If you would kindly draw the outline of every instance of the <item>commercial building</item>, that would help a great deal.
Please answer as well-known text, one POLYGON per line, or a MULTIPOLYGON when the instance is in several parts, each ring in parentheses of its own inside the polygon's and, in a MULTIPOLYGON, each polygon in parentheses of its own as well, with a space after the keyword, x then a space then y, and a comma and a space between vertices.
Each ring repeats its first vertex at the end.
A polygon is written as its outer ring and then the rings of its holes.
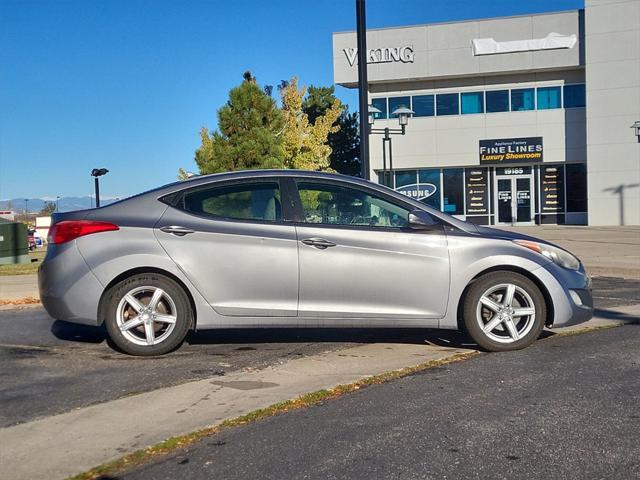
MULTIPOLYGON (((375 128, 398 128, 393 112, 402 105, 414 110, 404 135, 393 135, 392 175, 382 176, 390 166, 388 148, 384 157, 381 136, 370 135, 371 178, 456 216, 480 224, 543 224, 640 225, 640 143, 631 124, 640 120, 640 0, 587 0, 584 10, 371 30, 367 31, 369 91, 370 104, 377 109, 375 128)), ((333 34, 334 83, 352 88, 357 88, 357 56, 355 32, 333 34)))

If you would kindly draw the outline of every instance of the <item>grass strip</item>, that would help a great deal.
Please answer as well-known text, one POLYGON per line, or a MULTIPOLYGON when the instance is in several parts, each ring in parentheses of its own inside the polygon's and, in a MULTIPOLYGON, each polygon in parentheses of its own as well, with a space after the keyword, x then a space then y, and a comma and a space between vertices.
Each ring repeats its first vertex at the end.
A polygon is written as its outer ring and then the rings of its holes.
POLYGON ((336 386, 330 389, 325 389, 305 394, 294 399, 277 403, 268 407, 256 410, 235 418, 223 421, 222 423, 186 434, 170 438, 153 446, 139 450, 115 460, 101 465, 88 471, 69 478, 68 480, 94 480, 104 475, 113 475, 147 462, 157 457, 191 445, 205 438, 219 433, 225 429, 243 425, 293 410, 313 406, 372 385, 384 383, 432 368, 457 362, 463 361, 480 353, 476 351, 470 351, 400 369, 361 379, 355 382, 336 386))

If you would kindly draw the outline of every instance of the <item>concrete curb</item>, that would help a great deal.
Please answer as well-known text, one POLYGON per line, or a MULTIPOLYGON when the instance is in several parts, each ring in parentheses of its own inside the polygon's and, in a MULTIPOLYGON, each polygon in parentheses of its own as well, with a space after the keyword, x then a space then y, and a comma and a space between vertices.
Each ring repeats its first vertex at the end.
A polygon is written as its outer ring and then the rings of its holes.
MULTIPOLYGON (((172 436, 189 433, 307 393, 355 382, 367 377, 418 365, 433 360, 441 360, 470 350, 429 345, 397 344, 371 344, 294 360, 258 371, 238 372, 145 393, 96 405, 6 428, 0 430, 0 478, 7 480, 27 478, 37 479, 63 478, 80 473, 98 465, 118 458, 130 452, 156 444, 172 436)), ((640 305, 607 311, 606 316, 578 326, 553 330, 559 333, 612 326, 635 321, 640 314, 640 305)))

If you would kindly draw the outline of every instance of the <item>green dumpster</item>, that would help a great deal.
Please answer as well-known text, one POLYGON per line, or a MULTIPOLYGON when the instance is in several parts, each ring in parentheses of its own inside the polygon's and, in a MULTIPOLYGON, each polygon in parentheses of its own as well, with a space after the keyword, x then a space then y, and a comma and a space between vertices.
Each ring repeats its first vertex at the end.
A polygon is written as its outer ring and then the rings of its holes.
POLYGON ((4 264, 29 263, 30 261, 28 246, 28 234, 27 227, 23 223, 4 220, 0 218, 0 265, 4 264))

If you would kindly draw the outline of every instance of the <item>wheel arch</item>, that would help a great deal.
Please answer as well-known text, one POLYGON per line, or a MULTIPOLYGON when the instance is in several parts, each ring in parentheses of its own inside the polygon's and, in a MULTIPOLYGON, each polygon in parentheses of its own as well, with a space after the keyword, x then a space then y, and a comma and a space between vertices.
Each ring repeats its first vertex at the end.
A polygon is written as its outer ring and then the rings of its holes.
POLYGON ((98 325, 102 325, 104 322, 104 314, 103 310, 105 305, 104 299, 105 300, 107 292, 116 284, 125 279, 138 274, 153 274, 153 273, 165 276, 176 282, 183 290, 186 294, 191 306, 193 314, 191 329, 195 329, 197 324, 197 310, 194 298, 190 290, 182 280, 174 274, 161 268, 145 266, 146 267, 138 267, 127 270, 114 277, 105 287, 101 295, 98 305, 98 325))
POLYGON ((528 270, 514 265, 497 265, 485 269, 476 274, 468 283, 459 298, 457 308, 457 322, 459 331, 464 331, 463 315, 462 314, 465 300, 471 285, 479 278, 489 273, 506 271, 520 274, 531 280, 538 288, 542 294, 544 299, 547 312, 547 318, 545 321, 545 326, 549 326, 553 324, 553 320, 555 315, 553 301, 549 291, 542 281, 536 276, 528 270))

